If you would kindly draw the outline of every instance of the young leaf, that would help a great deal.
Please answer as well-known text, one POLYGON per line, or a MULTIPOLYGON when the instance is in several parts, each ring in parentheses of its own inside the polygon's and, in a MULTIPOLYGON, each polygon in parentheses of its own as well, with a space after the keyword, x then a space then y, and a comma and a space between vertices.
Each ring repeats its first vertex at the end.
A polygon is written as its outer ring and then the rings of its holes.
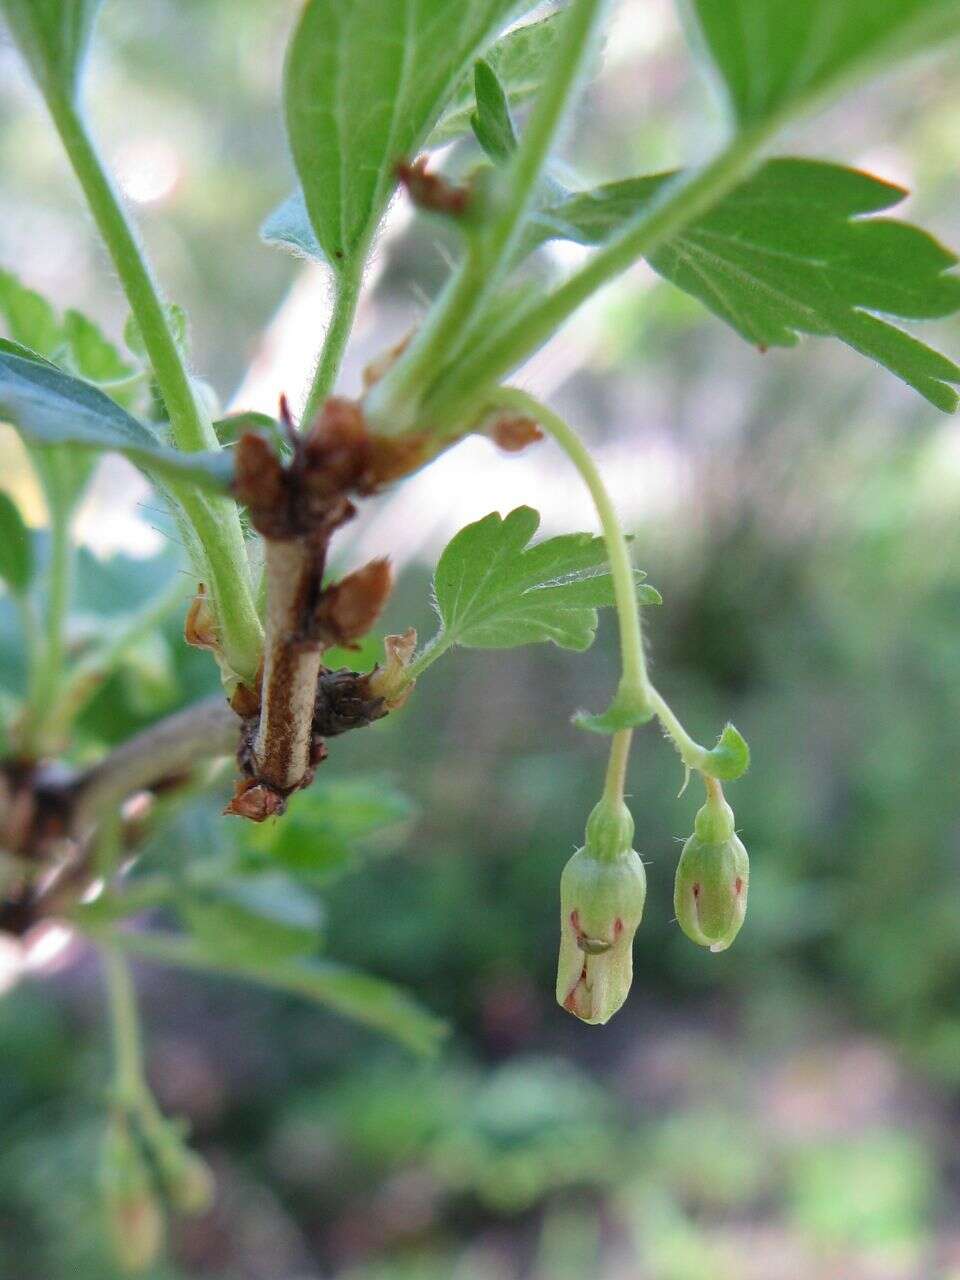
POLYGON ((25 595, 33 575, 33 550, 31 537, 18 508, 7 494, 0 489, 0 574, 14 595, 21 596, 25 595))
POLYGON ((810 102, 825 97, 853 77, 960 34, 960 0, 793 0, 684 0, 693 25, 721 77, 738 126, 747 127, 803 110, 810 102))
POLYGON ((0 0, 0 9, 34 77, 45 94, 59 93, 69 100, 76 97, 80 72, 101 0, 0 0))
POLYGON ((516 149, 518 140, 508 101, 504 89, 495 72, 485 60, 479 60, 475 67, 475 87, 477 110, 471 115, 470 123, 478 142, 495 164, 505 164, 516 149))
MULTIPOLYGON (((960 382, 960 367, 881 317, 920 319, 946 316, 960 309, 960 276, 946 273, 958 259, 924 231, 893 219, 864 217, 894 206, 905 197, 903 189, 856 170, 828 163, 796 159, 771 160, 678 236, 652 254, 649 262, 660 274, 697 298, 757 347, 796 345, 797 334, 833 335, 890 370, 941 410, 954 410, 958 396, 949 384, 960 382)), ((600 244, 649 201, 671 175, 659 174, 621 181, 567 197, 542 210, 530 235, 543 239, 560 236, 591 245, 600 244)))
POLYGON ((69 445, 96 450, 120 451, 143 470, 189 481, 201 487, 223 491, 230 485, 233 465, 228 454, 184 453, 165 446, 143 425, 97 388, 67 375, 47 363, 2 350, 0 354, 0 418, 13 424, 28 443, 37 446, 69 445))
POLYGON ((289 140, 314 232, 329 263, 337 270, 362 257, 395 187, 394 168, 398 160, 416 154, 477 54, 522 5, 516 0, 417 0, 385 4, 380 0, 308 0, 290 45, 285 68, 285 109, 289 140))
MULTIPOLYGON (((504 89, 509 106, 517 107, 534 98, 542 83, 562 24, 563 10, 559 10, 540 20, 517 28, 505 35, 485 52, 484 58, 504 89)), ((475 104, 475 88, 473 76, 467 75, 462 81, 450 104, 444 112, 429 139, 430 147, 442 145, 469 132, 475 104)))
MULTIPOLYGON (((442 624, 439 642, 444 648, 454 644, 476 648, 507 648, 548 640, 564 648, 583 651, 593 643, 597 624, 597 608, 615 602, 604 540, 585 533, 561 535, 527 547, 540 522, 539 513, 528 507, 519 507, 503 519, 495 512, 461 530, 446 547, 437 566, 434 583, 436 605, 442 624)), ((637 588, 646 596, 654 589, 637 588)), ((637 571, 638 583, 645 575, 637 571)))

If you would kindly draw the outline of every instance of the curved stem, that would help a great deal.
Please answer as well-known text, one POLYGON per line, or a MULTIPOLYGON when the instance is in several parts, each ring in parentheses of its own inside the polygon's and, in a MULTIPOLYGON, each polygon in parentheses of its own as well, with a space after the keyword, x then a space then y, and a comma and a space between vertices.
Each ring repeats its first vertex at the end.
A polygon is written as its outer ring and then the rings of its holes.
MULTIPOLYGON (((688 734, 675 714, 649 680, 642 643, 640 607, 637 601, 628 546, 611 500, 595 462, 575 431, 552 410, 529 394, 516 388, 500 388, 487 400, 490 405, 509 409, 533 418, 560 444, 581 475, 593 498, 601 523, 609 557, 620 630, 622 669, 618 698, 631 698, 635 707, 645 707, 657 717, 667 735, 674 743, 686 768, 702 771, 708 752, 688 734)), ((611 770, 618 752, 629 752, 629 732, 625 746, 617 746, 618 732, 611 747, 611 770)))
POLYGON ((551 409, 524 391, 513 388, 501 388, 488 399, 492 406, 508 409, 533 418, 556 440, 576 468, 591 494, 600 522, 607 548, 618 618, 622 661, 621 688, 626 687, 644 702, 649 702, 650 685, 643 650, 640 615, 628 545, 609 494, 594 460, 574 430, 551 409))
POLYGON ((100 951, 103 962, 114 1047, 114 1085, 117 1101, 126 1107, 137 1109, 143 1096, 148 1092, 144 1070, 140 1029, 135 990, 127 961, 115 948, 101 944, 100 951))
POLYGON ((353 266, 344 269, 336 278, 335 293, 332 312, 317 365, 301 418, 302 427, 309 426, 318 414, 324 402, 333 391, 339 371, 345 347, 351 331, 359 299, 362 280, 362 265, 364 254, 358 253, 359 267, 353 266))

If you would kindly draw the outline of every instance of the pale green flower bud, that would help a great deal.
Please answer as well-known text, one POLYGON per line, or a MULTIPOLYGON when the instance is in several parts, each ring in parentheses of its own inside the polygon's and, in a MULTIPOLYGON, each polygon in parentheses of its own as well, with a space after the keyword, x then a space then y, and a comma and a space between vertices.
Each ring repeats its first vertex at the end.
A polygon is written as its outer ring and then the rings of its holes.
POLYGON ((213 1174, 205 1160, 185 1143, 187 1127, 183 1121, 166 1119, 152 1108, 147 1114, 141 1117, 144 1141, 148 1149, 161 1184, 172 1208, 181 1213, 192 1215, 205 1213, 213 1204, 216 1188, 213 1174))
POLYGON ((746 850, 734 830, 733 812, 723 800, 711 799, 697 814, 694 832, 684 845, 676 874, 674 904, 677 918, 685 934, 694 942, 715 952, 723 951, 730 946, 742 926, 746 911, 749 876, 749 860, 746 850))
POLYGON ((625 806, 600 803, 593 812, 587 826, 587 843, 569 860, 561 876, 561 937, 557 984, 557 1003, 587 1023, 604 1024, 623 1005, 632 982, 632 940, 641 921, 646 892, 646 876, 640 856, 630 847, 634 824, 625 806))
POLYGON ((136 1141, 131 1134, 125 1119, 118 1117, 111 1121, 105 1136, 101 1168, 101 1176, 107 1231, 118 1266, 124 1272, 137 1273, 149 1269, 158 1258, 163 1248, 165 1228, 163 1213, 155 1193, 150 1172, 136 1141))
POLYGON ((161 1166, 161 1176, 172 1207, 179 1212, 191 1216, 205 1213, 211 1208, 215 1197, 215 1180, 209 1166, 201 1156, 188 1149, 182 1149, 177 1152, 172 1152, 167 1162, 161 1166))

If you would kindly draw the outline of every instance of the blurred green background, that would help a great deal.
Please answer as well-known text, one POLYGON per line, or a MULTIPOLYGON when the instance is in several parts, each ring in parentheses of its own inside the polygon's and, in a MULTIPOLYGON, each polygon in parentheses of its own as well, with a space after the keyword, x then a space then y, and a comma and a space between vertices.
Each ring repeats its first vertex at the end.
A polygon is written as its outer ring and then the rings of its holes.
MULTIPOLYGON (((616 680, 616 634, 609 617, 588 657, 543 648, 445 657, 398 716, 333 744, 320 789, 291 806, 282 858, 323 847, 323 949, 407 986, 453 1026, 440 1059, 427 1063, 313 1007, 231 983, 139 965, 152 1082, 166 1109, 186 1116, 219 1181, 216 1208, 177 1229, 159 1280, 574 1280, 956 1280, 960 1275, 960 543, 960 440, 956 425, 838 344, 759 354, 641 267, 586 309, 528 377, 590 436, 637 533, 638 556, 666 601, 648 620, 657 682, 701 740, 732 718, 752 743, 754 768, 729 791, 753 865, 749 920, 731 952, 714 957, 691 946, 672 922, 672 865, 700 800, 653 729, 639 734, 628 789, 651 885, 629 1005, 605 1030, 578 1025, 553 1003, 558 878, 600 787, 604 745, 569 726, 572 709, 601 706, 616 680)), ((92 114, 170 294, 190 310, 194 363, 227 403, 251 360, 259 370, 242 403, 275 398, 285 341, 313 350, 322 329, 323 282, 257 240, 257 225, 290 185, 277 92, 284 44, 298 5, 244 0, 107 2, 92 77, 92 114), (296 279, 296 322, 271 319, 296 279)), ((93 1175, 108 1059, 96 959, 78 943, 34 957, 37 973, 0 1001, 0 1268, 1 1280, 101 1280, 108 1276, 93 1175)), ((598 80, 567 143, 568 162, 584 179, 623 176, 703 153, 717 121, 666 0, 621 0, 598 80)), ((125 311, 45 119, 8 46, 0 44, 0 262, 63 306, 80 305, 118 336, 125 311)), ((955 66, 933 60, 862 92, 794 134, 785 147, 862 166, 915 189, 908 215, 956 246, 960 241, 960 87, 955 66)), ((445 535, 483 511, 529 501, 553 528, 585 527, 591 516, 548 446, 513 462, 482 445, 483 474, 455 455, 416 482, 415 501, 385 499, 343 555, 390 553, 403 570, 384 628, 430 630, 429 567, 445 535)), ((114 526, 119 554, 84 554, 78 603, 85 622, 103 626, 179 569, 172 538, 150 546, 156 503, 114 462, 95 487, 83 528, 114 526)), ((217 684, 211 662, 180 644, 174 616, 164 646, 112 680, 83 719, 76 754, 89 755, 217 684)), ((435 226, 396 214, 380 248, 357 347, 370 356, 410 324, 444 264, 435 226)), ((144 862, 214 861, 242 833, 218 816, 227 781, 156 828, 144 862)), ((0 610, 0 681, 5 699, 17 688, 20 643, 8 610, 0 610)), ((20 453, 4 431, 3 482, 40 518, 20 453)), ((960 332, 955 321, 924 332, 955 356, 960 332)))

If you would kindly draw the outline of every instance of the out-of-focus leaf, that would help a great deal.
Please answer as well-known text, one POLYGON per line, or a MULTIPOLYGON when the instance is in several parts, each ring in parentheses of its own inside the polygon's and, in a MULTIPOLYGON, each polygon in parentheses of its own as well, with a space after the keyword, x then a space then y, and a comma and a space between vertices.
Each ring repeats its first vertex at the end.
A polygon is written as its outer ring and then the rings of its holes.
POLYGON ((516 149, 518 140, 507 97, 495 71, 483 60, 479 60, 475 67, 475 87, 477 108, 471 117, 471 127, 481 147, 496 164, 505 164, 516 149))
MULTIPOLYGON (((519 507, 503 518, 495 512, 461 530, 448 544, 439 561, 434 579, 436 606, 442 622, 440 644, 480 648, 506 648, 549 640, 564 648, 585 651, 593 642, 597 624, 597 608, 615 602, 604 540, 586 533, 561 535, 527 546, 539 525, 540 515, 530 507, 519 507)), ((635 570, 639 593, 651 592, 640 584, 644 574, 635 570)))
POLYGON ((150 431, 97 388, 39 362, 0 351, 0 417, 15 426, 28 443, 35 446, 70 445, 92 450, 121 452, 143 470, 194 483, 202 488, 224 491, 229 487, 234 466, 228 454, 182 453, 161 444, 150 431))
POLYGON ((10 272, 0 269, 0 314, 5 320, 12 339, 40 355, 50 358, 62 345, 64 340, 62 326, 51 304, 37 292, 26 287, 10 272))
POLYGON ((32 579, 34 566, 31 536, 16 505, 6 493, 0 490, 0 575, 15 595, 24 596, 32 579))
POLYGON ((249 829, 248 839, 251 847, 300 875, 310 876, 311 881, 326 880, 349 869, 362 854, 365 842, 377 832, 407 822, 413 814, 412 802, 383 778, 368 777, 354 779, 318 780, 308 789, 293 797, 282 822, 249 829))
POLYGON ((178 895, 177 908, 184 924, 210 954, 256 963, 306 954, 316 950, 320 939, 320 909, 316 902, 283 875, 267 874, 240 880, 232 880, 214 890, 184 890, 178 895))
MULTIPOLYGON (((517 107, 534 97, 542 84, 559 33, 563 10, 558 10, 545 18, 514 29, 492 45, 483 56, 503 86, 509 106, 517 107)), ((464 78, 429 139, 429 146, 439 146, 469 132, 475 104, 475 86, 472 76, 464 78)))
POLYGON ((337 271, 363 256, 395 188, 395 163, 419 150, 475 58, 514 14, 527 6, 515 0, 424 0, 384 5, 381 0, 308 0, 293 36, 286 61, 284 95, 288 135, 311 224, 328 263, 337 271))
POLYGON ((738 126, 747 127, 802 110, 812 101, 825 97, 856 76, 901 59, 919 50, 960 35, 960 0, 833 0, 682 0, 698 41, 706 49, 724 84, 738 126))
MULTIPOLYGON (((13 340, 0 339, 0 352, 55 365, 93 380, 123 378, 132 372, 94 323, 77 311, 69 311, 61 322, 51 304, 37 292, 28 288, 11 272, 0 270, 0 313, 13 340)), ((54 511, 69 512, 79 499, 92 470, 94 459, 90 453, 67 448, 50 447, 31 451, 31 457, 40 477, 48 504, 54 511)), ((120 404, 130 408, 135 392, 128 388, 110 393, 120 404)))
POLYGON ((0 9, 35 79, 47 95, 59 94, 70 100, 76 97, 80 73, 101 0, 0 0, 0 9))
POLYGON ((447 1033, 446 1025, 424 1009, 406 992, 383 979, 332 962, 297 959, 277 959, 243 960, 211 950, 197 939, 165 934, 121 931, 106 934, 112 944, 160 963, 196 969, 204 969, 247 980, 319 1003, 338 1013, 391 1036, 418 1054, 434 1054, 447 1033))
MULTIPOLYGON (((906 194, 901 188, 844 166, 799 159, 771 160, 712 209, 650 255, 650 264, 662 275, 698 299, 758 347, 795 345, 798 333, 836 337, 889 369, 941 410, 955 409, 958 395, 949 384, 960 382, 960 367, 881 317, 920 319, 946 316, 960 310, 960 276, 947 273, 958 258, 921 229, 889 218, 867 217, 898 204, 906 194)), ((659 174, 621 181, 566 197, 542 209, 531 233, 537 238, 565 237, 589 245, 600 244, 638 212, 673 175, 659 174)))
MULTIPOLYGON (((185 357, 189 355, 189 323, 186 311, 179 303, 166 302, 163 308, 176 345, 185 357)), ((125 344, 132 353, 142 360, 147 358, 146 346, 136 317, 130 314, 125 322, 123 336, 125 344)))
POLYGON ((66 341, 71 371, 82 378, 98 384, 108 384, 104 390, 125 407, 130 408, 136 398, 137 386, 133 384, 119 391, 108 385, 128 381, 137 372, 132 365, 123 360, 114 344, 105 337, 98 326, 77 310, 68 310, 63 316, 63 334, 66 341))

